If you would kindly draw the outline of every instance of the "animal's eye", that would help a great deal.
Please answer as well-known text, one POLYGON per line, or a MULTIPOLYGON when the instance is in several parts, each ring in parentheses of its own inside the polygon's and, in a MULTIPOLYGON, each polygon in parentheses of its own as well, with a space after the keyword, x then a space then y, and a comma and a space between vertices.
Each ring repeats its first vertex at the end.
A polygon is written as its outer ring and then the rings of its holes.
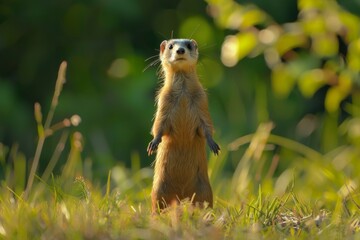
POLYGON ((189 50, 192 50, 192 44, 191 43, 187 43, 186 45, 189 50))
POLYGON ((170 44, 169 47, 170 50, 173 49, 173 44, 170 44))

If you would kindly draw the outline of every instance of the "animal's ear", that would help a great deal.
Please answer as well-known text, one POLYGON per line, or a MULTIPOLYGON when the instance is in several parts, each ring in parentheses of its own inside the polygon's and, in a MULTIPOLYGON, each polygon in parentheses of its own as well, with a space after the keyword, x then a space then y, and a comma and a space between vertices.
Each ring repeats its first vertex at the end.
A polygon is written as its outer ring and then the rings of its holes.
POLYGON ((198 46, 197 42, 193 39, 191 39, 191 41, 195 48, 199 47, 198 46))
POLYGON ((164 54, 163 53, 166 47, 167 43, 167 41, 165 40, 161 42, 163 43, 160 44, 160 54, 164 54))

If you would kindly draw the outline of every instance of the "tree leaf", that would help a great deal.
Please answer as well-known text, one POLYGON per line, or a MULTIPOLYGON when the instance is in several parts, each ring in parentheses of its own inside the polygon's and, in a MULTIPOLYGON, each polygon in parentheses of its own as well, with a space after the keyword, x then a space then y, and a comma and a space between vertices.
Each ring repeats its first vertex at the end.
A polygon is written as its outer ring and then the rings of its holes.
POLYGON ((323 70, 321 69, 313 69, 302 74, 299 79, 298 84, 299 88, 301 92, 304 96, 309 98, 313 96, 316 91, 326 83, 323 70))
POLYGON ((295 82, 295 78, 292 73, 285 65, 280 64, 273 69, 271 77, 272 81, 272 87, 274 92, 280 97, 284 97, 284 98, 288 96, 290 92, 293 88, 295 82))
POLYGON ((352 42, 349 46, 348 49, 348 53, 347 57, 349 69, 354 70, 352 71, 359 72, 360 70, 360 39, 356 39, 358 40, 352 42))
POLYGON ((338 110, 342 99, 341 95, 342 95, 338 87, 331 87, 327 92, 325 99, 325 109, 329 112, 334 112, 338 110))
POLYGON ((227 36, 222 46, 221 57, 223 64, 229 67, 236 65, 238 61, 247 56, 255 47, 257 43, 257 38, 253 32, 249 31, 248 32, 240 33, 236 35, 233 35, 227 36))
POLYGON ((332 34, 321 34, 313 37, 312 45, 312 49, 315 53, 316 54, 323 57, 328 57, 336 55, 338 52, 339 46, 337 38, 332 34))
POLYGON ((276 48, 280 56, 281 56, 290 50, 297 47, 305 46, 307 42, 307 38, 306 37, 303 33, 299 32, 289 32, 280 36, 276 44, 276 48))

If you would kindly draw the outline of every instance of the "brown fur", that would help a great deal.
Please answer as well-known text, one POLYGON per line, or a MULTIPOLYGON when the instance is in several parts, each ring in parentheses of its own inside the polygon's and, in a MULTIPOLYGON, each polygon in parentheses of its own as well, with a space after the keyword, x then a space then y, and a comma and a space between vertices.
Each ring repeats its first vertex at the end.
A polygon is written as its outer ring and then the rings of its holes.
POLYGON ((160 47, 160 56, 164 78, 164 84, 158 93, 157 100, 157 109, 152 130, 153 141, 149 143, 148 150, 150 156, 156 149, 155 170, 152 193, 152 210, 155 211, 158 207, 162 209, 183 199, 192 199, 194 204, 198 204, 202 205, 206 201, 211 208, 213 204, 213 197, 207 171, 206 140, 212 150, 216 155, 220 149, 212 138, 213 127, 208 108, 208 103, 207 96, 198 78, 196 71, 196 66, 198 55, 196 42, 193 40, 181 40, 164 41, 160 47), (180 62, 172 61, 175 56, 186 56, 185 60, 180 62), (185 53, 177 54, 176 52, 181 46, 185 46, 185 53), (191 43, 190 49, 186 49, 186 45, 191 43), (172 50, 168 48, 170 44, 173 44, 172 50))

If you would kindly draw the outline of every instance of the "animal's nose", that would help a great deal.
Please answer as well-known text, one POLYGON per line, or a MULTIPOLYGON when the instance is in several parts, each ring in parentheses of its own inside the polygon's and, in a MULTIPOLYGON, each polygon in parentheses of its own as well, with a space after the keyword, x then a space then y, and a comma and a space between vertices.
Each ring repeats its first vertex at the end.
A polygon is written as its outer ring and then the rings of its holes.
POLYGON ((176 53, 179 54, 184 54, 185 53, 185 49, 181 47, 178 49, 177 49, 176 53))

